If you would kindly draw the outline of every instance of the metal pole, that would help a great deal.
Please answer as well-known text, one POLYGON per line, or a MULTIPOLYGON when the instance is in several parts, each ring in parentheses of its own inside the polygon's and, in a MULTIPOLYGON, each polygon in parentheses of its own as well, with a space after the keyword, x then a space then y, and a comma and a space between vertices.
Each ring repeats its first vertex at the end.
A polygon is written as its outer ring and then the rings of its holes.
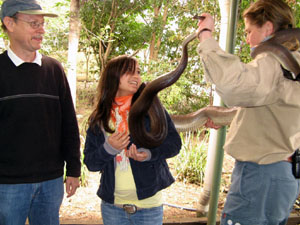
POLYGON ((233 0, 231 1, 230 10, 230 15, 229 26, 227 34, 226 49, 226 51, 232 54, 234 53, 235 40, 236 34, 236 25, 238 10, 239 1, 237 0, 233 0))
POLYGON ((216 223, 216 215, 218 207, 218 201, 220 186, 222 171, 223 159, 224 155, 223 146, 225 141, 226 131, 226 127, 223 127, 218 130, 217 135, 217 142, 216 147, 217 149, 214 162, 213 176, 212 189, 210 198, 208 216, 208 220, 207 224, 210 225, 215 225, 216 223))
MULTIPOLYGON (((222 169, 224 154, 223 146, 225 141, 226 133, 226 127, 223 127, 218 130, 217 137, 217 143, 216 147, 217 149, 215 157, 214 169, 213 174, 213 178, 211 196, 210 198, 208 216, 208 220, 207 225, 216 225, 216 217, 218 206, 218 201, 220 186, 221 181, 222 169)), ((227 31, 226 50, 227 52, 232 53, 234 52, 235 34, 236 22, 237 18, 238 0, 231 0, 230 8, 230 12, 229 27, 227 31)), ((221 100, 220 105, 224 105, 221 100)))

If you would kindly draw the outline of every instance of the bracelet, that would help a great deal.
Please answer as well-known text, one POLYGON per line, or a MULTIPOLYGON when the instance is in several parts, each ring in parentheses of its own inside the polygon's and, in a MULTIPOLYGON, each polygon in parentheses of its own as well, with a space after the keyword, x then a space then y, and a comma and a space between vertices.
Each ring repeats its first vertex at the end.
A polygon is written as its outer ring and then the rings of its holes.
POLYGON ((205 31, 213 32, 212 31, 212 30, 208 28, 205 28, 201 30, 198 34, 198 38, 200 38, 201 33, 205 31))

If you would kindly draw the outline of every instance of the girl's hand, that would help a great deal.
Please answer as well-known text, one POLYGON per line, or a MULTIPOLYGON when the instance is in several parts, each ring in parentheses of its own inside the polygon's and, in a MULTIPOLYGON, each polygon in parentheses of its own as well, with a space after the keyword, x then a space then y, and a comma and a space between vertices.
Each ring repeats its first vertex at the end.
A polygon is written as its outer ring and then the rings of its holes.
POLYGON ((217 124, 216 126, 210 118, 208 118, 208 119, 204 126, 208 128, 218 129, 222 127, 218 125, 217 124))
POLYGON ((127 147, 129 143, 129 136, 127 132, 114 132, 108 139, 108 143, 114 148, 120 151, 121 151, 127 147))
POLYGON ((126 156, 131 158, 137 161, 141 161, 140 162, 144 161, 147 157, 148 156, 146 152, 138 152, 136 146, 137 145, 132 144, 126 152, 126 156))

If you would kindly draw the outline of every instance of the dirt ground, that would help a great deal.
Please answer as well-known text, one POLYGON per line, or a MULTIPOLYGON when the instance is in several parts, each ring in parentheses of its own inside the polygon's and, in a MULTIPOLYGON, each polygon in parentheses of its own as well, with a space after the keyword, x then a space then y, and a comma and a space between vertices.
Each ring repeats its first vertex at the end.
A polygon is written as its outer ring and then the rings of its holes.
MULTIPOLYGON (((88 185, 85 187, 80 187, 77 191, 75 195, 69 198, 64 197, 60 212, 60 217, 61 221, 76 221, 76 223, 100 223, 101 219, 100 204, 101 201, 96 194, 99 185, 100 175, 99 173, 89 172, 87 177, 88 181, 88 185)), ((164 203, 164 219, 171 219, 193 217, 191 218, 196 218, 196 212, 191 210, 196 209, 198 199, 202 190, 202 187, 194 184, 190 184, 178 181, 177 181, 163 191, 164 203)), ((219 198, 219 212, 222 208, 228 187, 230 177, 229 175, 233 165, 233 159, 225 155, 223 173, 222 186, 219 198)))

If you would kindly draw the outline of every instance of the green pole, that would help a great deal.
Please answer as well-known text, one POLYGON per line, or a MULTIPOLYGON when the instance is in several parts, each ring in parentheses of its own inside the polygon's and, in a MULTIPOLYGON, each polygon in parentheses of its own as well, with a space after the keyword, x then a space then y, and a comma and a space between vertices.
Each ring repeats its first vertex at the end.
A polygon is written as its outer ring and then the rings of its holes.
POLYGON ((231 3, 230 8, 230 12, 229 27, 227 33, 226 47, 226 51, 233 54, 234 52, 235 41, 236 33, 236 24, 238 11, 238 7, 239 1, 237 0, 232 0, 231 3))
POLYGON ((217 135, 217 142, 216 146, 217 150, 215 155, 213 173, 212 189, 211 192, 209 204, 208 219, 207 225, 215 225, 216 223, 216 217, 218 206, 218 201, 220 186, 222 171, 223 159, 224 155, 223 146, 225 141, 226 133, 226 127, 223 127, 218 130, 217 135))
MULTIPOLYGON (((216 217, 218 206, 218 202, 220 186, 221 181, 222 169, 224 154, 223 146, 225 141, 226 133, 226 127, 223 127, 218 130, 217 135, 217 142, 216 147, 217 149, 214 162, 213 175, 212 189, 210 198, 208 216, 208 220, 207 225, 216 225, 216 217)), ((226 51, 230 53, 234 53, 235 35, 236 22, 237 18, 238 0, 231 0, 230 5, 229 23, 227 31, 226 51)), ((220 105, 224 105, 221 100, 220 105)))

